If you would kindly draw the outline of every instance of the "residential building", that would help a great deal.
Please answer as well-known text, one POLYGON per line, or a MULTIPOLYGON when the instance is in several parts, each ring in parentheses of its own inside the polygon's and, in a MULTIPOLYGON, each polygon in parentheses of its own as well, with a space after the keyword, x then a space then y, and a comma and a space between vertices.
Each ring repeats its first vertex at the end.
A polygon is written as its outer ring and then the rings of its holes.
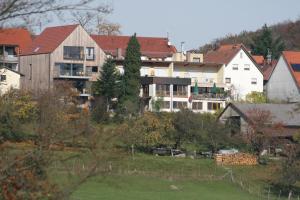
POLYGON ((278 137, 284 139, 292 139, 294 134, 299 133, 300 127, 300 112, 297 111, 298 106, 295 104, 261 104, 239 103, 229 103, 223 111, 218 117, 218 119, 221 123, 225 123, 233 127, 233 131, 237 131, 245 134, 249 133, 250 129, 249 124, 251 124, 253 118, 257 118, 261 113, 268 113, 264 116, 267 118, 269 114, 269 119, 264 119, 267 126, 279 127, 277 128, 273 128, 268 131, 272 131, 274 137, 278 137))
POLYGON ((0 69, 0 95, 4 94, 10 90, 11 89, 20 89, 20 86, 21 78, 24 76, 18 72, 11 69, 9 68, 3 67, 1 68, 0 69))
POLYGON ((257 92, 263 92, 263 84, 264 78, 263 73, 261 69, 255 61, 249 52, 243 44, 236 44, 232 45, 222 45, 217 49, 213 51, 208 52, 204 57, 204 63, 216 63, 223 64, 224 73, 223 80, 230 88, 232 96, 234 100, 245 100, 246 95, 254 91, 257 92))
POLYGON ((30 32, 26 29, 20 28, 10 28, 8 29, 0 29, 0 68, 5 67, 11 69, 15 71, 18 71, 18 64, 19 60, 18 57, 26 47, 27 46, 31 44, 32 40, 30 32))
POLYGON ((300 52, 294 51, 284 51, 280 57, 275 67, 272 72, 269 80, 267 86, 267 96, 269 100, 277 101, 290 102, 300 102, 300 52))
MULTIPOLYGON (((167 38, 137 37, 141 47, 142 61, 142 66, 140 71, 141 77, 141 95, 146 109, 150 110, 154 110, 153 104, 156 100, 161 102, 161 111, 178 111, 183 107, 191 109, 196 112, 213 112, 225 106, 226 99, 224 91, 228 89, 224 83, 223 78, 223 69, 221 64, 217 64, 211 63, 207 64, 203 63, 203 54, 192 52, 183 53, 177 52, 176 48, 172 45, 167 38), (223 93, 221 94, 216 94, 211 91, 214 86, 223 93)), ((117 67, 122 74, 123 72, 123 63, 126 50, 130 37, 128 36, 101 36, 93 35, 93 37, 98 44, 105 52, 108 56, 114 58, 117 64, 117 67)))
POLYGON ((97 79, 99 70, 105 59, 105 54, 89 34, 79 25, 69 25, 67 26, 47 27, 40 35, 35 38, 30 46, 24 50, 20 57, 20 72, 25 75, 21 85, 23 89, 38 92, 42 90, 53 88, 57 84, 65 83, 71 85, 80 95, 83 99, 87 99, 91 93, 90 88, 91 82, 97 79))

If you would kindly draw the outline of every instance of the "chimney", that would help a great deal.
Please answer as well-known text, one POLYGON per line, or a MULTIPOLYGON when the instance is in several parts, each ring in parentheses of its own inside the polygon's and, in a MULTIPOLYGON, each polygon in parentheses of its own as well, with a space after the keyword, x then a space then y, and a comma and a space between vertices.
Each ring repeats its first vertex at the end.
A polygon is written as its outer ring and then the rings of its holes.
POLYGON ((117 48, 117 59, 122 59, 122 49, 121 48, 117 48))
POLYGON ((268 63, 270 65, 272 61, 272 54, 270 50, 268 49, 267 61, 267 65, 268 63))

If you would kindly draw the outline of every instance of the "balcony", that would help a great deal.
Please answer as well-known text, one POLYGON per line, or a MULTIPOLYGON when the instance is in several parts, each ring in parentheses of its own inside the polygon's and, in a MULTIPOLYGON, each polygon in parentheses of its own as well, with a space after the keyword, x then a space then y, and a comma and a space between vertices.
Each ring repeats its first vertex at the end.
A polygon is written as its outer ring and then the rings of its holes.
POLYGON ((216 94, 210 93, 196 94, 198 95, 192 94, 192 98, 195 100, 207 100, 211 99, 216 100, 226 100, 229 96, 226 92, 224 93, 220 93, 216 94))
POLYGON ((90 77, 87 72, 84 71, 84 69, 83 64, 62 63, 61 63, 56 63, 55 65, 54 74, 54 78, 59 78, 76 79, 89 79, 90 77))

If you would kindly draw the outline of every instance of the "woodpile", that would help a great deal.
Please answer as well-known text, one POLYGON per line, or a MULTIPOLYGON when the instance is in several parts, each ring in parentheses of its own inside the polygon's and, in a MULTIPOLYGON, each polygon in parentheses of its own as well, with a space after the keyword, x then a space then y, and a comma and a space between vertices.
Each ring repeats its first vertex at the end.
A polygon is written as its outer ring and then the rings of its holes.
POLYGON ((257 157, 251 154, 243 153, 236 153, 234 154, 216 154, 215 156, 215 160, 218 165, 256 165, 258 164, 258 160, 257 157))

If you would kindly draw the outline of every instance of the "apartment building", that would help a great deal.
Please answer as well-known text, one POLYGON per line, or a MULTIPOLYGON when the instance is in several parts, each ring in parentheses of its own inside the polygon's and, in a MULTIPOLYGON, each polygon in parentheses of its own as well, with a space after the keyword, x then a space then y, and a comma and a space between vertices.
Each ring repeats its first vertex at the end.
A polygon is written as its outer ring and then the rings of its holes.
POLYGON ((83 99, 87 99, 91 95, 90 86, 92 81, 96 80, 100 68, 105 60, 105 54, 97 44, 83 28, 81 25, 69 25, 67 26, 47 27, 40 35, 35 38, 30 46, 24 50, 20 57, 20 72, 25 75, 21 85, 23 89, 38 92, 46 89, 53 88, 56 84, 60 84, 64 83, 69 84, 76 90, 83 99))
POLYGON ((27 29, 19 28, 9 28, 7 29, 0 29, 0 67, 3 67, 14 70, 14 71, 18 71, 18 64, 19 60, 18 57, 22 52, 32 41, 31 35, 27 29))
POLYGON ((248 49, 242 44, 236 44, 232 45, 222 45, 217 49, 213 51, 208 52, 204 57, 204 63, 219 63, 224 65, 223 70, 224 68, 224 83, 230 86, 231 94, 234 100, 245 100, 246 95, 254 91, 257 92, 263 92, 264 78, 263 72, 261 68, 255 61, 251 55, 248 49))
MULTIPOLYGON (((225 92, 227 88, 223 81, 223 73, 222 64, 217 64, 211 63, 207 64, 203 63, 203 54, 192 52, 182 53, 178 53, 175 47, 169 42, 168 38, 137 37, 141 47, 141 55, 142 64, 140 72, 141 76, 141 96, 146 110, 154 110, 153 103, 157 101, 161 103, 160 110, 168 112, 173 111, 178 111, 183 107, 191 109, 197 112, 214 112, 222 107, 225 107, 226 97, 225 92), (212 91, 216 89, 219 91, 212 91)), ((109 57, 114 58, 117 64, 117 67, 122 74, 123 72, 123 63, 126 50, 130 37, 128 36, 106 36, 92 35, 93 38, 109 57)))

